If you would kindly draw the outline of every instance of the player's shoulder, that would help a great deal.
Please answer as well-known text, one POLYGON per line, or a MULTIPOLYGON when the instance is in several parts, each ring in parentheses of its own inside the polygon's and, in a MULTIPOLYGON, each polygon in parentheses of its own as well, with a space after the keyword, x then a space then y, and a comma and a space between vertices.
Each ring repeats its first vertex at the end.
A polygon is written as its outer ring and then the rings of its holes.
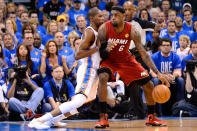
POLYGON ((85 35, 83 34, 88 35, 86 36, 91 37, 94 33, 93 29, 89 26, 89 27, 86 28, 84 33, 82 34, 85 35))

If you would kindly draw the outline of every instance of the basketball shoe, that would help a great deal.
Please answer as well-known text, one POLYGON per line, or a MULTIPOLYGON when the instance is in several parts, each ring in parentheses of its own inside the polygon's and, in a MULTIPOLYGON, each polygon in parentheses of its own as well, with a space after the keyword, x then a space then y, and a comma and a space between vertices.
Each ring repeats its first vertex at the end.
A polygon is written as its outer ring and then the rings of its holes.
POLYGON ((20 116, 24 121, 28 121, 33 119, 34 117, 34 115, 32 111, 30 110, 29 110, 24 114, 20 114, 20 116))
POLYGON ((48 129, 52 127, 59 127, 59 128, 64 127, 68 124, 66 123, 65 123, 58 121, 54 123, 51 122, 53 121, 49 121, 43 122, 37 119, 33 119, 28 125, 28 127, 34 128, 37 129, 48 129))
POLYGON ((155 114, 149 114, 146 120, 146 123, 144 123, 148 126, 167 126, 167 122, 159 120, 156 116, 155 114))
POLYGON ((51 127, 49 125, 44 123, 37 118, 38 119, 33 119, 30 123, 29 121, 28 127, 36 129, 48 129, 51 127))
POLYGON ((101 113, 100 116, 100 118, 98 122, 95 122, 95 128, 104 128, 109 127, 108 114, 101 113))

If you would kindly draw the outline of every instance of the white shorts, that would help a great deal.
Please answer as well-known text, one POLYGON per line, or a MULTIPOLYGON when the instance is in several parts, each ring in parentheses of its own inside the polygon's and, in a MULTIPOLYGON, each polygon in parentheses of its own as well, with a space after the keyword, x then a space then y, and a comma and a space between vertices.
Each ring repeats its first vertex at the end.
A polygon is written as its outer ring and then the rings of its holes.
POLYGON ((86 103, 95 99, 96 97, 98 85, 98 81, 97 70, 92 68, 86 68, 86 66, 82 65, 81 65, 78 70, 77 73, 77 87, 76 85, 75 93, 83 92, 83 94, 87 96, 87 100, 86 103))

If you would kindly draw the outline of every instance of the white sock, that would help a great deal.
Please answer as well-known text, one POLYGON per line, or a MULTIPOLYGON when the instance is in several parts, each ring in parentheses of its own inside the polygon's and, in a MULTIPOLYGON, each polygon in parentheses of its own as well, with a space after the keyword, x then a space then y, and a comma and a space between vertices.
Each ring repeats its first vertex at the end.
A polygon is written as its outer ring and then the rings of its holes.
POLYGON ((66 118, 64 115, 65 114, 60 114, 62 115, 59 115, 50 120, 52 124, 53 124, 66 118))
POLYGON ((78 109, 75 109, 69 112, 71 113, 69 114, 73 115, 79 113, 77 110, 78 109))
POLYGON ((43 122, 48 121, 52 119, 53 119, 53 117, 51 113, 48 113, 39 118, 37 119, 43 122))

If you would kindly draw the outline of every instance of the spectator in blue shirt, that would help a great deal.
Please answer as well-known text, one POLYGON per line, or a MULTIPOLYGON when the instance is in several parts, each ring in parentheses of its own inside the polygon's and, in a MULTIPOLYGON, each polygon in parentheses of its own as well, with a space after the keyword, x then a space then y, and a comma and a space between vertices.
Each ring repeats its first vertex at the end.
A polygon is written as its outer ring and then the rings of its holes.
POLYGON ((54 39, 55 34, 58 32, 58 25, 56 21, 54 20, 50 21, 50 22, 47 27, 47 33, 43 38, 42 44, 45 46, 48 40, 50 40, 54 39))
MULTIPOLYGON (((33 34, 39 34, 42 39, 44 38, 45 34, 41 33, 43 32, 38 29, 39 22, 37 20, 33 19, 34 20, 30 20, 29 24, 34 28, 32 29, 36 32, 33 34)), ((41 46, 42 47, 44 47, 43 43, 41 46)), ((42 42, 42 41, 41 40, 41 42, 42 42)))
POLYGON ((60 55, 64 56, 65 59, 66 57, 67 56, 72 55, 74 52, 72 48, 71 47, 67 47, 63 45, 65 41, 65 40, 64 36, 62 32, 57 32, 55 35, 54 41, 55 40, 57 42, 58 50, 60 55))
POLYGON ((30 21, 33 20, 37 21, 38 23, 36 32, 37 31, 39 33, 46 34, 46 29, 42 26, 40 25, 38 21, 40 20, 38 20, 38 16, 37 12, 31 12, 30 15, 30 21))
POLYGON ((16 44, 15 46, 14 41, 12 35, 10 33, 6 33, 5 35, 4 33, 3 40, 4 44, 4 48, 6 48, 9 52, 11 56, 10 62, 11 60, 12 64, 16 64, 16 44))
POLYGON ((32 70, 31 75, 35 75, 34 76, 33 78, 37 77, 39 73, 39 69, 41 62, 41 51, 33 46, 34 40, 33 33, 29 32, 28 32, 24 34, 24 40, 23 38, 24 44, 26 44, 30 51, 31 61, 32 59, 33 65, 33 72, 32 70))
POLYGON ((191 40, 192 38, 192 33, 191 33, 188 31, 183 29, 183 21, 181 17, 177 16, 175 20, 176 27, 176 31, 179 39, 181 35, 187 35, 191 40))
POLYGON ((183 25, 183 29, 189 31, 193 31, 193 27, 192 14, 192 10, 184 10, 183 14, 184 16, 184 20, 185 20, 183 25))
POLYGON ((73 8, 70 10, 68 12, 70 19, 69 21, 75 25, 76 25, 76 19, 78 15, 82 15, 87 16, 87 12, 80 9, 82 0, 73 0, 74 4, 73 2, 73 8))
POLYGON ((22 13, 27 11, 26 7, 25 6, 20 4, 20 5, 17 6, 17 13, 16 11, 17 16, 16 21, 18 32, 21 32, 22 28, 21 19, 21 15, 22 13))
MULTIPOLYGON (((69 33, 69 32, 74 31, 72 28, 71 29, 69 25, 68 27, 69 20, 69 15, 67 14, 61 14, 63 15, 59 15, 57 18, 58 26, 58 31, 63 33, 65 38, 65 41, 67 41, 67 37, 69 33), (67 18, 64 16, 68 16, 67 18)), ((68 44, 67 46, 69 46, 68 44)))
MULTIPOLYGON (((185 3, 184 2, 183 7, 181 12, 182 13, 177 15, 179 16, 183 19, 184 19, 184 15, 183 14, 184 10, 192 10, 192 7, 190 3, 185 3)), ((197 17, 196 16, 192 16, 192 19, 193 21, 197 19, 197 17)))
MULTIPOLYGON (((24 34, 26 33, 30 33, 34 34, 36 30, 34 28, 30 23, 27 23, 23 25, 21 33, 22 33, 22 38, 24 38, 24 34)), ((22 43, 23 43, 23 39, 19 39, 19 41, 17 45, 18 45, 22 43)))
MULTIPOLYGON (((28 12, 22 12, 20 16, 21 24, 22 25, 22 29, 25 24, 27 24, 29 22, 29 15, 28 12)), ((20 31, 20 30, 19 30, 20 31)), ((21 32, 20 32, 21 33, 21 32)))
POLYGON ((179 48, 178 37, 178 36, 175 30, 176 30, 175 22, 173 21, 168 21, 167 28, 167 34, 162 37, 163 38, 169 38, 172 42, 172 51, 177 52, 175 51, 179 48))
MULTIPOLYGON (((152 59, 154 62, 158 70, 165 75, 168 80, 171 84, 170 85, 170 89, 172 93, 176 93, 172 96, 171 95, 172 102, 171 104, 173 104, 175 100, 176 102, 181 100, 184 99, 184 79, 180 76, 182 75, 181 70, 181 61, 179 57, 176 53, 171 51, 172 46, 172 42, 171 40, 167 38, 163 38, 162 41, 161 47, 161 51, 157 52, 152 55, 152 59), (173 97, 174 95, 175 97, 174 99, 173 97)), ((152 80, 154 84, 154 86, 156 86, 161 83, 156 74, 154 74, 151 70, 152 78, 153 76, 152 80)), ((166 115, 170 115, 169 108, 170 110, 172 105, 169 104, 167 107, 165 104, 165 108, 168 110, 163 110, 162 113, 166 115)), ((161 114, 161 109, 160 112, 161 114)))
POLYGON ((42 112, 45 113, 45 112, 49 112, 56 108, 61 104, 69 100, 75 93, 74 87, 73 87, 72 83, 68 80, 63 79, 64 75, 63 67, 58 65, 57 65, 52 68, 52 78, 44 84, 44 88, 43 86, 44 92, 44 96, 46 103, 44 103, 42 112))
POLYGON ((18 40, 22 38, 21 32, 20 34, 17 30, 17 27, 15 21, 13 21, 13 20, 9 18, 5 20, 5 31, 6 33, 10 33, 12 35, 15 45, 19 44, 18 43, 18 40))
POLYGON ((87 22, 85 16, 83 15, 79 15, 79 17, 78 15, 76 19, 77 25, 77 31, 76 31, 80 37, 81 37, 83 33, 87 26, 87 22))
POLYGON ((75 31, 73 31, 68 34, 68 38, 67 45, 68 43, 73 50, 74 50, 74 48, 73 43, 75 38, 79 37, 80 38, 79 34, 75 31))
POLYGON ((28 49, 27 45, 23 44, 20 44, 17 48, 16 54, 17 58, 17 65, 14 66, 26 66, 32 73, 33 69, 33 63, 31 59, 29 47, 28 49))
POLYGON ((17 32, 21 33, 22 27, 21 23, 17 18, 16 12, 12 12, 8 14, 7 15, 8 18, 13 20, 16 24, 17 28, 17 32))

